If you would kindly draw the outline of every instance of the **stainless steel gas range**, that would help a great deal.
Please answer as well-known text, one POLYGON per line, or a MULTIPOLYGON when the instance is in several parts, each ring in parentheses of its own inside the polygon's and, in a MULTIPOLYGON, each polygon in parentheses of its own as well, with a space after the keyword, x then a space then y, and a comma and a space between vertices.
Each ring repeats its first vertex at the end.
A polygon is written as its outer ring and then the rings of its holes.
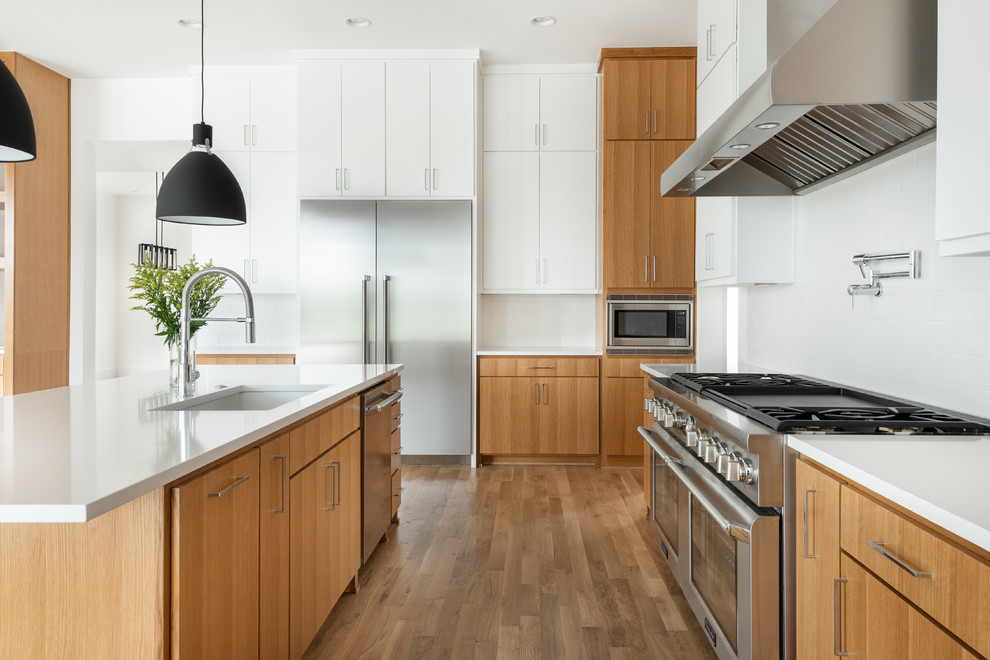
POLYGON ((785 444, 786 434, 989 434, 990 427, 948 413, 808 378, 783 374, 676 373, 648 381, 654 397, 646 399, 646 408, 656 421, 638 430, 653 451, 647 474, 651 485, 650 528, 718 657, 724 660, 772 660, 791 656, 794 646, 793 613, 793 491, 785 444))

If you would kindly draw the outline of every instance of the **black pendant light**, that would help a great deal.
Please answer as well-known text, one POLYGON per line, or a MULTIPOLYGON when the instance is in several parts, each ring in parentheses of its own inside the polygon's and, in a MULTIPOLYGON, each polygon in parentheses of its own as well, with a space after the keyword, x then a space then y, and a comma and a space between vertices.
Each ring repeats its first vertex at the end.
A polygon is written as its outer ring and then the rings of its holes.
POLYGON ((0 162, 21 162, 34 160, 36 156, 36 138, 34 124, 29 105, 22 90, 13 75, 4 63, 0 60, 0 162))
POLYGON ((205 225, 240 225, 246 223, 246 208, 243 193, 235 177, 219 157, 212 153, 212 126, 205 123, 204 111, 205 105, 205 0, 201 0, 201 122, 193 125, 192 149, 174 165, 162 182, 157 201, 156 216, 160 220, 178 223, 205 225))

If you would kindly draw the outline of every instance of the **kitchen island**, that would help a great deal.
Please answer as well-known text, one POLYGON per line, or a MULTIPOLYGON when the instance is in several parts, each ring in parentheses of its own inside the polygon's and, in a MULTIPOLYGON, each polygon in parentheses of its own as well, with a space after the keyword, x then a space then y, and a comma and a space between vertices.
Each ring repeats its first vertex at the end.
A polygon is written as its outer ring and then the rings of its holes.
POLYGON ((215 397, 237 387, 294 392, 297 398, 269 410, 156 410, 178 402, 166 371, 3 398, 0 424, 0 657, 299 657, 348 582, 354 588, 360 553, 360 392, 379 382, 397 380, 403 365, 204 367, 195 394, 215 397), (295 603, 314 620, 289 620, 289 607, 295 603), (290 604, 290 563, 294 570, 290 604))

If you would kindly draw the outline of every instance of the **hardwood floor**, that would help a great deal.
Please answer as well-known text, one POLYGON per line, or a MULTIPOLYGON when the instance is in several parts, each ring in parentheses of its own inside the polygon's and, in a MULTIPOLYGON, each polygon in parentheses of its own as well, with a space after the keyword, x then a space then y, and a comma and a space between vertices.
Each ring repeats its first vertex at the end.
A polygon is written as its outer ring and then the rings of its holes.
POLYGON ((427 659, 432 658, 623 659, 628 658, 695 659, 716 658, 646 527, 641 471, 580 466, 497 466, 483 468, 404 466, 400 523, 362 569, 358 594, 344 594, 304 657, 310 659, 427 659))

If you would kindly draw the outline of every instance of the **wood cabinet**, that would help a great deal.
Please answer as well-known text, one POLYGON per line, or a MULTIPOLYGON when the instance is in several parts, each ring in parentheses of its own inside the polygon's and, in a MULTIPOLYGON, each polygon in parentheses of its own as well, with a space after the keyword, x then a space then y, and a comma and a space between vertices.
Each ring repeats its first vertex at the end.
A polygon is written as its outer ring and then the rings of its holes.
POLYGON ((195 357, 197 365, 295 365, 295 354, 212 354, 198 353, 195 357))
POLYGON ((606 288, 692 288, 694 284, 694 200, 689 198, 664 198, 659 195, 660 175, 691 143, 686 141, 653 142, 636 140, 632 141, 607 141, 604 146, 603 227, 604 253, 604 281, 606 288))
POLYGON ((985 625, 990 615, 990 558, 976 553, 858 486, 833 477, 817 466, 802 459, 797 461, 795 476, 797 503, 795 535, 797 658, 801 659, 826 658, 839 653, 871 658, 972 658, 990 655, 990 629, 985 625))
MULTIPOLYGON (((398 509, 401 503, 401 458, 402 454, 401 435, 401 420, 402 416, 401 399, 390 407, 392 416, 391 427, 391 462, 390 466, 392 477, 392 497, 391 514, 393 523, 398 523, 398 509)), ((401 376, 396 376, 389 380, 389 391, 396 392, 401 388, 401 376)))
POLYGON ((597 454, 599 450, 598 358, 553 358, 521 360, 517 363, 513 358, 481 358, 479 372, 479 453, 485 456, 514 455, 572 456, 597 454))
POLYGON ((18 53, 2 52, 0 57, 18 82, 32 110, 37 142, 37 159, 29 162, 0 164, 0 217, 3 221, 3 250, 0 256, 0 271, 3 275, 4 347, 3 394, 18 394, 67 385, 69 378, 70 212, 70 80, 18 53))
POLYGON ((298 63, 298 87, 299 131, 307 137, 299 143, 299 195, 304 198, 339 197, 380 197, 385 195, 385 63, 381 61, 337 61, 303 60, 298 63))
POLYGON ((597 147, 597 81, 593 74, 570 74, 520 75, 486 75, 484 79, 484 151, 594 151, 597 147))
POLYGON ((639 51, 666 50, 662 49, 603 49, 604 99, 604 139, 609 140, 674 140, 693 139, 695 135, 695 100, 696 76, 695 49, 669 49, 683 52, 684 56, 646 59, 637 56, 639 51))
POLYGON ((468 197, 474 194, 475 65, 473 61, 387 61, 385 73, 386 196, 407 197, 468 197))
POLYGON ((172 533, 171 592, 172 658, 241 658, 258 657, 259 583, 259 450, 254 450, 189 481, 172 488, 172 533))
POLYGON ((603 386, 602 417, 602 440, 605 462, 609 463, 609 457, 638 457, 642 454, 644 441, 637 431, 637 427, 643 423, 642 380, 637 377, 606 377, 603 386))
POLYGON ((289 656, 289 529, 290 495, 288 465, 290 439, 288 434, 284 434, 260 447, 259 514, 259 531, 260 535, 259 554, 259 657, 274 660, 287 660, 289 656))
POLYGON ((482 280, 485 290, 491 292, 595 292, 597 282, 597 241, 596 186, 597 154, 592 151, 580 152, 485 152, 484 157, 484 192, 482 208, 482 280))

